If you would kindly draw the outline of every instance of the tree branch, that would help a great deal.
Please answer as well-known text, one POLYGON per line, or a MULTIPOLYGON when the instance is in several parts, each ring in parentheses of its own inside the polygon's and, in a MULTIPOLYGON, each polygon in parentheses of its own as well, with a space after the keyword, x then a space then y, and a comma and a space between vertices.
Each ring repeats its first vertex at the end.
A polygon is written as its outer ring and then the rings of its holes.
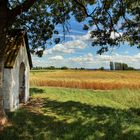
POLYGON ((100 30, 100 29, 97 23, 94 19, 92 15, 94 14, 97 9, 97 6, 89 15, 86 8, 84 5, 85 4, 82 4, 79 0, 75 0, 73 1, 77 4, 83 9, 86 16, 91 18, 93 21, 98 30, 100 30))
POLYGON ((20 5, 19 5, 13 9, 11 11, 12 16, 15 17, 23 13, 23 12, 27 12, 28 11, 30 7, 32 7, 35 2, 37 2, 37 0, 26 0, 25 2, 20 5))
POLYGON ((76 0, 73 2, 76 2, 84 11, 84 12, 88 18, 90 16, 87 11, 86 7, 80 2, 78 1, 80 0, 76 0))
POLYGON ((112 30, 115 31, 114 27, 114 23, 111 15, 109 11, 108 10, 107 8, 106 10, 106 0, 105 0, 105 4, 103 5, 103 9, 108 15, 110 19, 111 25, 110 26, 111 32, 112 30))

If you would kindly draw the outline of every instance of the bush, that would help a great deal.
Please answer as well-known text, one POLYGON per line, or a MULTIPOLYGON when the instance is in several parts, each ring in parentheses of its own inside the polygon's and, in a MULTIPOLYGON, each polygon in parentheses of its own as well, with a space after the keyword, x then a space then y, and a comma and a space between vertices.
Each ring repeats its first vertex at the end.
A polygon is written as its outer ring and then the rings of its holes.
POLYGON ((104 67, 100 67, 99 70, 104 70, 104 67))
POLYGON ((65 66, 63 66, 62 68, 61 66, 61 70, 67 70, 69 68, 65 66))

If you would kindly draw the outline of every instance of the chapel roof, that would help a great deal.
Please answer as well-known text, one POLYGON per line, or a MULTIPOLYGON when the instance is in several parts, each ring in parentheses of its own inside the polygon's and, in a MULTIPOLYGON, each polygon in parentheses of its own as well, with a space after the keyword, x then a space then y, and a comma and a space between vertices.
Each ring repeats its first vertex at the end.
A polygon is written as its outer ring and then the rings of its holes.
POLYGON ((10 33, 10 38, 7 44, 5 54, 5 58, 4 67, 7 68, 13 68, 15 63, 15 61, 18 55, 18 53, 21 47, 26 47, 28 58, 29 64, 31 69, 33 65, 32 66, 32 62, 29 46, 28 41, 27 34, 24 30, 20 29, 15 29, 17 30, 12 30, 10 33), (25 46, 24 44, 25 41, 25 46))

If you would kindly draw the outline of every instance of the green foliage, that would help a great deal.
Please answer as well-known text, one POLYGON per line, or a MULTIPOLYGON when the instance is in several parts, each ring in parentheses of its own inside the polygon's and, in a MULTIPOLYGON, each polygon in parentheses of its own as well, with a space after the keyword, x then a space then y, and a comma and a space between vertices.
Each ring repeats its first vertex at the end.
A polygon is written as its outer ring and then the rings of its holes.
MULTIPOLYGON (((60 25, 64 26, 63 27, 63 31, 66 32, 68 28, 68 21, 72 15, 79 22, 88 21, 83 27, 84 30, 92 29, 91 34, 91 38, 94 38, 92 45, 98 47, 97 53, 100 54, 107 51, 109 46, 113 47, 114 46, 118 45, 122 42, 127 41, 131 45, 136 45, 139 49, 140 45, 139 36, 140 28, 140 15, 139 13, 140 9, 139 4, 140 6, 140 0, 104 0, 100 1, 90 0, 65 0, 61 1, 57 0, 42 0, 35 2, 35 4, 23 13, 21 8, 21 13, 17 16, 16 20, 12 26, 12 27, 17 28, 22 28, 27 30, 30 41, 32 48, 32 52, 36 53, 41 57, 42 53, 47 46, 53 43, 51 37, 55 43, 59 43, 60 39, 58 36, 59 33, 56 28, 60 25), (38 53, 38 48, 42 48, 42 52, 38 53), (117 34, 115 37, 111 38, 111 34, 117 34), (90 11, 89 9, 90 6, 90 11)), ((13 0, 15 1, 9 1, 8 5, 9 5, 10 9, 17 7, 18 5, 22 5, 24 1, 19 1, 13 0)))
POLYGON ((114 63, 112 62, 110 62, 110 70, 114 70, 114 63))
POLYGON ((46 68, 52 70, 56 69, 55 66, 51 66, 49 67, 46 68))
POLYGON ((136 69, 132 67, 128 67, 127 70, 134 70, 136 69))
POLYGON ((124 63, 122 64, 123 66, 123 70, 127 70, 128 69, 128 65, 124 63))
POLYGON ((117 62, 115 62, 115 70, 123 70, 122 65, 121 63, 117 62))
POLYGON ((81 67, 80 70, 87 70, 85 68, 81 67))
POLYGON ((88 30, 89 28, 89 26, 85 25, 84 24, 83 30, 88 30))
POLYGON ((99 70, 104 70, 104 67, 100 67, 99 70))
POLYGON ((60 68, 62 69, 60 70, 65 70, 70 69, 68 67, 64 66, 60 68))

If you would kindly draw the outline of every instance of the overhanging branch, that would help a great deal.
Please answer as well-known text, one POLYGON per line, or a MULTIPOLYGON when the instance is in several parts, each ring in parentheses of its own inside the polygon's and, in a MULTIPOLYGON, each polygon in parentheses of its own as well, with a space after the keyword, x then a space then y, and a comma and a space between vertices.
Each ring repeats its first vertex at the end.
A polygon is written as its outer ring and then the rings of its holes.
POLYGON ((19 5, 13 9, 11 11, 13 17, 15 17, 23 13, 23 12, 27 12, 30 8, 30 6, 31 8, 36 1, 37 3, 37 0, 26 0, 25 2, 20 5, 19 5))
POLYGON ((78 0, 73 1, 76 2, 84 11, 84 12, 88 18, 90 16, 87 11, 86 7, 78 0))
POLYGON ((74 2, 80 6, 83 10, 86 16, 87 17, 91 18, 93 21, 98 30, 100 30, 100 29, 97 22, 94 20, 93 15, 97 9, 97 7, 89 14, 84 4, 78 0, 74 0, 74 2))

